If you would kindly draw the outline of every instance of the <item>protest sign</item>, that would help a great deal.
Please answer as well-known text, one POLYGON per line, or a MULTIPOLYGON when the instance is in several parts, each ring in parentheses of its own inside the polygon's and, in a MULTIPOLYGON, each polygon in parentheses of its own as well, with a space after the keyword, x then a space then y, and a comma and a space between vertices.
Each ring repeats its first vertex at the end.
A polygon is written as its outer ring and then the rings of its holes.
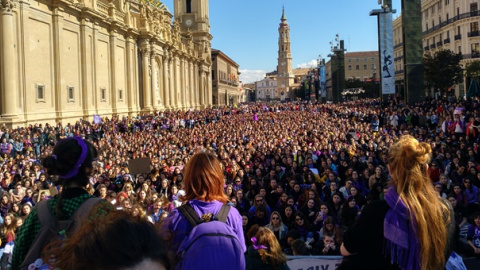
POLYGON ((150 171, 150 158, 142 158, 138 159, 133 159, 129 161, 129 165, 128 170, 129 168, 129 173, 132 175, 144 173, 149 173, 150 171))

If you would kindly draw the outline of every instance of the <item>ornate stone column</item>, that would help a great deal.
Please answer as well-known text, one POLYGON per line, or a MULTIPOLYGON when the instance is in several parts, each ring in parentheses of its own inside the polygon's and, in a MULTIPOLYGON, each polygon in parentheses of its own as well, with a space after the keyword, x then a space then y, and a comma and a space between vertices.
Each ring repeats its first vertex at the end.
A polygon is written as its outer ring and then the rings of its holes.
POLYGON ((158 106, 157 103, 157 96, 155 86, 157 78, 156 79, 156 75, 155 68, 156 70, 155 62, 155 58, 156 54, 153 50, 153 47, 150 52, 150 98, 150 104, 152 104, 152 109, 154 109, 158 106))
POLYGON ((3 60, 0 64, 0 82, 1 104, 2 108, 1 113, 1 118, 15 118, 18 116, 17 111, 17 95, 18 91, 17 82, 17 75, 15 71, 16 64, 15 59, 15 47, 16 43, 14 37, 14 27, 13 14, 12 10, 15 6, 13 0, 0 0, 0 23, 2 38, 0 38, 2 43, 0 47, 3 49, 0 52, 3 60))
POLYGON ((166 109, 170 109, 171 107, 171 102, 169 84, 169 59, 168 61, 169 56, 168 52, 165 51, 163 58, 163 89, 165 97, 165 105, 166 109))
POLYGON ((185 85, 184 66, 184 61, 183 57, 179 57, 178 60, 178 76, 177 74, 178 82, 177 88, 179 99, 179 103, 181 104, 180 108, 182 111, 185 105, 185 98, 184 100, 185 94, 185 85))
POLYGON ((143 85, 143 106, 140 110, 148 112, 151 110, 151 90, 150 71, 151 73, 150 66, 150 49, 147 47, 145 47, 141 49, 142 57, 142 63, 143 85))
POLYGON ((199 87, 199 76, 198 63, 194 62, 193 65, 193 90, 195 102, 195 106, 198 110, 200 104, 199 87))
POLYGON ((134 88, 132 87, 135 67, 134 66, 134 61, 132 64, 132 47, 134 47, 132 43, 132 37, 130 33, 126 35, 126 45, 125 43, 126 51, 126 66, 127 70, 126 77, 127 75, 126 81, 127 79, 126 87, 125 91, 126 91, 125 95, 127 100, 128 111, 129 115, 132 115, 133 109, 133 90, 134 88))
POLYGON ((181 98, 181 86, 180 79, 181 76, 180 71, 181 73, 180 64, 180 59, 178 55, 177 54, 174 58, 174 91, 175 97, 176 103, 175 101, 175 106, 178 110, 183 108, 183 104, 181 98))
POLYGON ((164 70, 163 60, 164 56, 163 55, 159 55, 158 62, 158 82, 159 92, 161 103, 162 104, 159 104, 160 109, 164 110, 166 105, 166 99, 164 87, 164 78, 163 73, 164 75, 163 68, 164 70))
POLYGON ((109 33, 110 49, 110 59, 109 57, 111 69, 110 67, 111 89, 110 88, 111 97, 111 109, 112 113, 117 113, 117 105, 118 101, 117 96, 118 88, 117 90, 116 71, 116 33, 117 35, 116 30, 112 29, 109 33))
POLYGON ((200 104, 201 108, 205 108, 205 96, 206 96, 204 92, 205 87, 204 84, 205 82, 205 78, 203 70, 199 66, 199 86, 199 90, 198 90, 200 97, 200 104))
POLYGON ((168 61, 169 71, 168 77, 169 79, 169 83, 170 103, 170 107, 172 110, 177 108, 176 98, 175 91, 175 86, 174 88, 175 82, 174 84, 175 79, 174 62, 174 57, 172 53, 168 61))
POLYGON ((188 76, 189 82, 189 91, 190 103, 190 107, 195 108, 195 104, 194 85, 193 75, 194 76, 193 64, 191 60, 188 63, 188 70, 189 78, 188 76))
POLYGON ((53 66, 54 76, 53 87, 52 91, 54 98, 54 107, 56 122, 60 121, 63 117, 63 113, 65 105, 65 100, 61 100, 62 86, 62 75, 60 55, 61 49, 61 44, 63 28, 64 18, 63 19, 64 11, 64 7, 60 6, 60 2, 53 2, 52 7, 52 34, 53 40, 52 44, 53 48, 53 66))

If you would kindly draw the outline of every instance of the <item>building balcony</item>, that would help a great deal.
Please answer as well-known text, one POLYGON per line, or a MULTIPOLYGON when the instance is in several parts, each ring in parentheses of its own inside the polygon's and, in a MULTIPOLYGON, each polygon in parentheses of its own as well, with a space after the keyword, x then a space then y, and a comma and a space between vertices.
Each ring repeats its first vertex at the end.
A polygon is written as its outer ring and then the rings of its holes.
POLYGON ((396 49, 402 46, 403 46, 403 42, 401 42, 397 44, 394 46, 394 49, 396 49))
POLYGON ((457 34, 459 35, 455 35, 454 38, 456 40, 461 40, 461 34, 457 34))
POLYGON ((437 47, 439 47, 443 45, 444 44, 440 41, 436 43, 437 47))
POLYGON ((424 51, 428 51, 429 50, 429 46, 428 45, 424 47, 424 51))
POLYGON ((460 14, 457 15, 452 18, 449 18, 449 19, 442 22, 431 28, 427 29, 421 33, 424 35, 424 36, 431 33, 436 31, 444 27, 457 21, 473 17, 477 17, 480 15, 479 11, 471 11, 473 12, 468 12, 460 14))
POLYGON ((476 30, 478 31, 472 31, 468 33, 468 37, 475 37, 480 36, 480 31, 476 30))
POLYGON ((449 44, 450 42, 450 38, 445 38, 447 39, 444 39, 443 43, 445 44, 449 44))
POLYGON ((473 59, 480 58, 480 52, 474 52, 470 54, 464 54, 462 55, 462 59, 473 59))
POLYGON ((220 79, 219 81, 224 84, 227 84, 233 86, 239 86, 239 84, 237 82, 223 79, 220 79))
POLYGON ((430 47, 430 49, 435 49, 436 47, 436 45, 435 44, 431 44, 430 47))

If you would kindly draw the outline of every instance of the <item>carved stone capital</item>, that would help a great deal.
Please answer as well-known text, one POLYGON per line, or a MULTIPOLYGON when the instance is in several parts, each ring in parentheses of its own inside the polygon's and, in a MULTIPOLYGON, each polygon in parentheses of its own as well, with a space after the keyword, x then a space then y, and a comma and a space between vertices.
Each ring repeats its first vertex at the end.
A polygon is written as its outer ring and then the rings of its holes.
POLYGON ((0 0, 0 11, 4 11, 11 12, 12 10, 15 6, 16 5, 14 0, 0 0))
POLYGON ((140 50, 143 56, 149 56, 150 54, 150 49, 148 48, 141 48, 140 50))

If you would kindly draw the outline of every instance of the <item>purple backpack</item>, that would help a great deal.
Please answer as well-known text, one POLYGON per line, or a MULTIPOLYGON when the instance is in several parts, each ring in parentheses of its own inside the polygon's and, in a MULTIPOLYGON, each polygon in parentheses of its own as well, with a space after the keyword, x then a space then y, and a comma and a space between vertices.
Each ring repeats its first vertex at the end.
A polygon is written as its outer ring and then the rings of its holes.
POLYGON ((226 220, 231 206, 224 204, 216 215, 210 214, 205 214, 200 217, 198 215, 189 203, 187 203, 177 208, 180 212, 189 222, 192 228, 181 243, 177 252, 177 257, 180 261, 177 265, 177 269, 214 269, 245 270, 245 258, 242 246, 233 228, 226 224, 226 220))

